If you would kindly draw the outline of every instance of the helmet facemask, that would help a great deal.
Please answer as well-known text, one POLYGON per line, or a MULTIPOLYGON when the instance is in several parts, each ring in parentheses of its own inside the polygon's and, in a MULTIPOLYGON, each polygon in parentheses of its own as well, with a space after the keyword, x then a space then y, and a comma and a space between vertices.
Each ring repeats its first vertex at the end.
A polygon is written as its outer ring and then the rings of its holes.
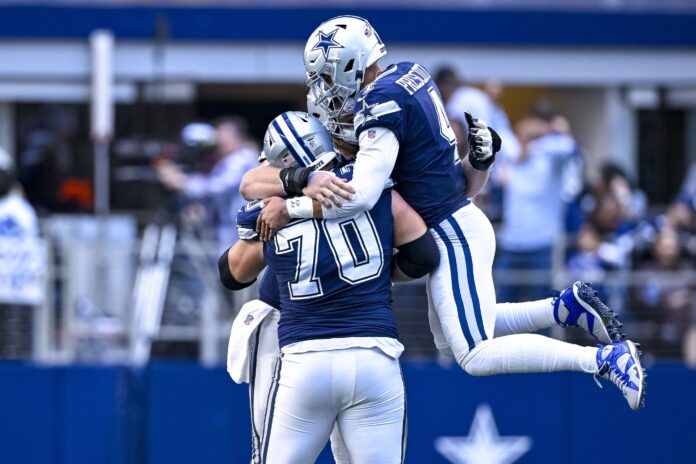
POLYGON ((357 144, 353 123, 353 119, 355 103, 355 97, 361 85, 364 74, 362 67, 365 58, 361 55, 355 60, 351 59, 346 65, 342 72, 346 74, 354 74, 354 79, 338 79, 337 59, 330 59, 320 68, 319 72, 312 72, 310 76, 306 82, 315 104, 321 108, 325 114, 325 124, 333 136, 348 143, 357 144), (353 86, 341 85, 336 82, 340 81, 352 81, 353 86))

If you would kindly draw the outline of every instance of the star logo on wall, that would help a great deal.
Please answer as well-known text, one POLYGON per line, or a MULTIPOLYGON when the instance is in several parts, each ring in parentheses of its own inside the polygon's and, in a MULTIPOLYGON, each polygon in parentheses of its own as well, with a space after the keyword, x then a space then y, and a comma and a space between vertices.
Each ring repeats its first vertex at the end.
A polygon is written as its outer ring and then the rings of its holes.
POLYGON ((338 28, 326 34, 322 33, 324 32, 319 31, 319 42, 313 46, 312 51, 321 49, 325 59, 328 59, 328 54, 331 48, 346 48, 337 42, 336 42, 334 38, 338 30, 338 28))
POLYGON ((532 448, 532 439, 527 436, 510 436, 504 437, 499 435, 492 411, 488 405, 480 405, 476 411, 468 436, 454 437, 440 437, 435 442, 435 449, 453 464, 510 464, 516 461, 532 448))

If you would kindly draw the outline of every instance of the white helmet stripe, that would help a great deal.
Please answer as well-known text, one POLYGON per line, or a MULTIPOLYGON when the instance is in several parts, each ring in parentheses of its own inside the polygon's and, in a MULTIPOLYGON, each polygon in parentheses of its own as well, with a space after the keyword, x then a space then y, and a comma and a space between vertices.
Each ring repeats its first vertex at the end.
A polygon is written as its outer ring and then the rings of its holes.
POLYGON ((288 127, 295 138, 299 143, 304 152, 307 156, 313 163, 316 159, 311 149, 307 145, 304 140, 298 133, 292 122, 289 118, 287 112, 282 114, 282 116, 288 127))
POLYGON ((298 165, 302 167, 306 166, 306 163, 303 162, 303 160, 292 145, 292 143, 286 136, 281 128, 279 124, 279 119, 281 118, 277 118, 271 123, 281 140, 284 146, 288 149, 298 165))
POLYGON ((277 125, 276 129, 281 135, 282 139, 300 166, 305 167, 311 164, 313 159, 309 158, 302 148, 302 147, 297 137, 293 134, 284 118, 278 118, 274 121, 274 125, 277 125))

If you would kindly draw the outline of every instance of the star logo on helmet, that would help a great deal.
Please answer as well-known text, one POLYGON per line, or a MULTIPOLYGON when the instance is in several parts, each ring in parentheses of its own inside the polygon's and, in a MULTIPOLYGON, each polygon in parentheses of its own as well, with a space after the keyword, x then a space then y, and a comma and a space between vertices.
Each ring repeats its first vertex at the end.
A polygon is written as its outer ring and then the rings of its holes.
POLYGON ((326 34, 322 33, 324 32, 319 31, 319 42, 313 46, 312 51, 321 49, 325 59, 328 59, 328 55, 329 51, 333 48, 346 48, 337 42, 336 42, 334 38, 338 30, 338 28, 326 34))

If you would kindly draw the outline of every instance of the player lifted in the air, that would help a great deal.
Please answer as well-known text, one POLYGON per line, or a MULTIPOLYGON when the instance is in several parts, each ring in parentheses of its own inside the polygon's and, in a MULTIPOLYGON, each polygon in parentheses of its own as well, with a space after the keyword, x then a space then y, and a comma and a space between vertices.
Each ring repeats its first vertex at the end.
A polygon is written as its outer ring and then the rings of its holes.
POLYGON ((336 217, 350 216, 370 209, 378 200, 385 180, 391 176, 399 193, 425 220, 437 242, 440 254, 440 266, 428 278, 431 328, 439 349, 451 349, 459 365, 472 375, 570 370, 591 373, 611 381, 621 390, 632 409, 639 409, 644 395, 644 374, 636 345, 630 341, 621 341, 621 335, 599 301, 581 284, 571 287, 560 299, 529 303, 514 314, 505 314, 512 329, 523 326, 531 332, 555 324, 583 327, 607 345, 598 348, 583 347, 528 333, 494 337, 497 315, 492 273, 496 237, 486 216, 467 199, 484 183, 495 157, 493 134, 482 121, 475 121, 469 132, 470 151, 460 163, 456 163, 455 139, 437 89, 425 68, 415 63, 403 62, 382 68, 377 61, 386 54, 385 46, 367 21, 354 16, 341 16, 322 23, 310 36, 305 49, 305 63, 310 91, 327 113, 329 129, 347 141, 357 141, 359 146, 352 180, 347 184, 301 169, 259 169, 249 174, 242 187, 244 197, 263 198, 282 193, 293 195, 304 193, 307 197, 269 204, 263 214, 261 231, 263 238, 268 238, 291 218, 336 217))

